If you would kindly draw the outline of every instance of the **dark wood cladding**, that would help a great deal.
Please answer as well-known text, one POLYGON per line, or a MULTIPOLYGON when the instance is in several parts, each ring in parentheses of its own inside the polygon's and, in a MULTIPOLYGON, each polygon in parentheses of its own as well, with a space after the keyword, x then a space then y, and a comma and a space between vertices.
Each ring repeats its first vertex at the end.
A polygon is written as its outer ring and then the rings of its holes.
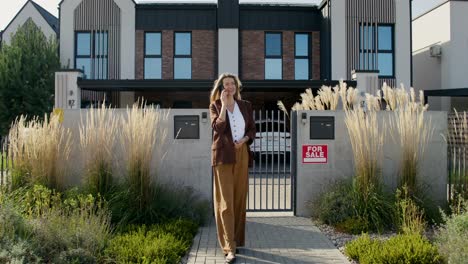
POLYGON ((237 0, 236 1, 230 0, 218 0, 218 27, 221 28, 239 28, 239 1, 237 0))
POLYGON ((321 12, 315 7, 299 7, 277 6, 270 6, 240 5, 240 30, 292 30, 315 31, 320 31, 321 23, 321 12))
POLYGON ((139 30, 217 30, 217 10, 216 5, 201 4, 193 5, 185 4, 181 5, 159 4, 148 4, 144 5, 137 5, 136 10, 136 29, 139 30))
MULTIPOLYGON (((351 78, 351 71, 359 68, 359 63, 360 25, 373 26, 375 27, 379 24, 395 24, 396 18, 395 0, 346 0, 346 25, 347 65, 348 78, 351 78)), ((384 81, 393 86, 395 82, 394 79, 386 79, 379 82, 382 83, 384 81)), ((378 66, 378 60, 376 59, 376 63, 378 66)))

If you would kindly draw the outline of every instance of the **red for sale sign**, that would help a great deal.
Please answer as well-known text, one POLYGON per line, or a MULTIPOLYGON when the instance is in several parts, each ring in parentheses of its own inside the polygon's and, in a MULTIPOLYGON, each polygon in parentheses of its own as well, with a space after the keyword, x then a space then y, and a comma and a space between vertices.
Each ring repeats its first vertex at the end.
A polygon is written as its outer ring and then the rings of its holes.
POLYGON ((328 146, 326 145, 303 145, 302 148, 302 162, 305 163, 327 163, 328 161, 328 146))

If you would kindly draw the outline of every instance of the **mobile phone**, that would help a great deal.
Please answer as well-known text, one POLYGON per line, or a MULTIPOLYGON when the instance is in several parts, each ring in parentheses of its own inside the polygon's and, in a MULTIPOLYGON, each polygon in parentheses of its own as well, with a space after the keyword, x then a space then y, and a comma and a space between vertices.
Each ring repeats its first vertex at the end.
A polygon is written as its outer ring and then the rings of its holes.
POLYGON ((224 87, 222 84, 219 89, 220 94, 224 89, 224 87))

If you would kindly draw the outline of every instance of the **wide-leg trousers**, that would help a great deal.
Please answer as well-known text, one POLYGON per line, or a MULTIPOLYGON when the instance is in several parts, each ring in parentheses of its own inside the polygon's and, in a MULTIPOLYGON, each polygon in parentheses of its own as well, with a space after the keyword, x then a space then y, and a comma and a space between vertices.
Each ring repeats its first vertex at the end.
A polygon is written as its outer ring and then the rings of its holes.
POLYGON ((214 205, 218 239, 221 247, 225 254, 229 252, 235 252, 236 247, 244 246, 245 242, 246 206, 246 199, 248 187, 248 160, 249 162, 248 146, 244 143, 241 148, 236 149, 236 164, 225 164, 214 166, 214 205))

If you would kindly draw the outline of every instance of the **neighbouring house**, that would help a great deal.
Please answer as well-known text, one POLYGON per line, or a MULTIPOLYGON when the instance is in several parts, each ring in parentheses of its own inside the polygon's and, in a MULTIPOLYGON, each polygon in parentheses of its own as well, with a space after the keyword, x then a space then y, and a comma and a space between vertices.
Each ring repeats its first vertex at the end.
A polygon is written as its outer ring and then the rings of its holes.
POLYGON ((5 28, 2 32, 0 38, 0 43, 5 44, 10 44, 12 36, 15 34, 19 27, 23 25, 26 21, 31 20, 33 21, 35 25, 39 27, 48 39, 53 38, 57 39, 59 32, 59 21, 57 18, 42 7, 33 1, 29 0, 23 6, 20 10, 5 28))
POLYGON ((393 86, 401 83, 411 86, 411 0, 325 0, 320 3, 305 4, 292 1, 251 2, 234 0, 173 2, 167 1, 95 0, 64 0, 59 3, 60 16, 60 58, 62 65, 70 69, 56 74, 56 106, 63 108, 79 108, 105 99, 116 107, 124 107, 143 97, 150 103, 155 103, 164 108, 206 108, 209 103, 209 92, 216 77, 223 72, 231 72, 239 75, 244 85, 243 97, 253 102, 256 109, 277 109, 276 103, 279 98, 288 106, 292 105, 306 88, 311 88, 315 91, 323 85, 332 85, 342 78, 354 86, 360 80, 368 86, 365 90, 376 90, 385 82, 393 86), (69 81, 77 77, 77 82, 69 81))
POLYGON ((455 108, 458 110, 468 110, 468 32, 466 28, 468 21, 466 14, 468 14, 468 1, 464 0, 451 0, 444 2, 430 10, 413 19, 413 45, 412 49, 414 80, 414 86, 420 89, 424 89, 430 106, 430 110, 438 110, 451 111, 455 108))

